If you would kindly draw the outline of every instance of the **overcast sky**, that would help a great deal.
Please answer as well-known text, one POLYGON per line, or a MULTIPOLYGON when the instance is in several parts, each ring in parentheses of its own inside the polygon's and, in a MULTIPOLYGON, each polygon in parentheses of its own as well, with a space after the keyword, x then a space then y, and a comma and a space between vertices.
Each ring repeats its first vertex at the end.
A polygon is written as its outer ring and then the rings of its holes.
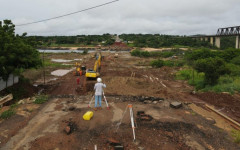
MULTIPOLYGON (((117 34, 127 33, 158 34, 182 35, 205 34, 216 34, 218 27, 239 26, 240 24, 240 0, 120 0, 112 4, 91 10, 69 16, 58 19, 40 23, 16 27, 16 33, 20 34, 26 32, 30 35, 65 35, 98 34, 108 33, 117 34)), ((11 19, 15 25, 32 22, 50 18, 81 10, 98 5, 112 1, 113 0, 0 0, 0 20, 11 19)))

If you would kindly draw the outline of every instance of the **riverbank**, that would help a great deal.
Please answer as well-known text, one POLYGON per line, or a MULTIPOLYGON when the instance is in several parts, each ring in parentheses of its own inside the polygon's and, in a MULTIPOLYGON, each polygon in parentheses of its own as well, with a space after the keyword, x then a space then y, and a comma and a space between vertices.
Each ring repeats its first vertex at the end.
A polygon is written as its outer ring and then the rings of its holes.
POLYGON ((47 49, 50 50, 99 50, 99 49, 103 51, 109 51, 107 50, 114 51, 129 51, 133 48, 127 47, 115 47, 111 46, 107 47, 99 47, 95 46, 97 47, 40 47, 36 49, 43 50, 47 49))

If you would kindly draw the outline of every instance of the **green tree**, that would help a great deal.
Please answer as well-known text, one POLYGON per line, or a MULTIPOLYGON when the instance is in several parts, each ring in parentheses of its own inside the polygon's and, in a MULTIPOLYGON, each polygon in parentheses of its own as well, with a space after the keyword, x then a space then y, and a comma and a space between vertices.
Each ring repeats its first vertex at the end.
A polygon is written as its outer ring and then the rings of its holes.
POLYGON ((223 59, 217 57, 215 58, 211 58, 201 59, 197 60, 194 64, 194 70, 195 68, 198 72, 202 72, 205 73, 205 85, 212 85, 216 84, 220 76, 226 74, 226 73, 230 73, 229 69, 226 67, 225 62, 223 59))
POLYGON ((3 20, 5 21, 0 21, 0 77, 5 81, 7 80, 10 74, 20 75, 22 69, 37 67, 42 64, 41 63, 41 59, 40 59, 38 51, 35 49, 29 44, 28 45, 28 40, 25 40, 26 33, 25 32, 22 36, 16 35, 15 34, 15 25, 10 21, 12 20, 3 20))

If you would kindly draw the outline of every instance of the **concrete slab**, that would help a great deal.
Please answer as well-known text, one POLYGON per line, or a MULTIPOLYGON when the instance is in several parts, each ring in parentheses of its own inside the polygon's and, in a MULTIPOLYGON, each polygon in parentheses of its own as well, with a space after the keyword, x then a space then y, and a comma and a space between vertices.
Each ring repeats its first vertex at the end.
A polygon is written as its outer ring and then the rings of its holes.
POLYGON ((172 102, 171 104, 170 102, 170 107, 177 109, 182 107, 182 103, 178 102, 172 102))

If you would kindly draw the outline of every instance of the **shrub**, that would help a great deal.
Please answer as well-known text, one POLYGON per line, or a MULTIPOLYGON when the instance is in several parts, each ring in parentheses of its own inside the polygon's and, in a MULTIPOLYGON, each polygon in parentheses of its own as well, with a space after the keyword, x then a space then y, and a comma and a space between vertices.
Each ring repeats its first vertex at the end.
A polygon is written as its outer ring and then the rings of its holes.
POLYGON ((161 55, 164 59, 165 58, 171 57, 175 54, 172 52, 162 52, 161 55))
POLYGON ((207 86, 201 91, 211 91, 219 93, 222 92, 228 92, 232 94, 236 93, 234 92, 236 91, 240 92, 240 77, 223 76, 222 75, 219 79, 218 84, 217 84, 213 86, 207 86))
POLYGON ((176 73, 176 79, 179 80, 187 80, 188 82, 188 84, 195 86, 196 89, 199 90, 204 88, 204 73, 197 73, 194 69, 194 73, 193 75, 193 70, 191 69, 184 69, 186 70, 182 70, 176 73), (193 77, 194 74, 194 79, 193 77))
POLYGON ((88 50, 86 49, 85 48, 83 52, 84 56, 86 54, 88 54, 88 50))
POLYGON ((164 66, 164 61, 159 59, 158 60, 154 60, 150 63, 152 67, 160 68, 160 67, 164 66))
POLYGON ((226 64, 226 67, 229 69, 232 76, 240 76, 240 66, 233 64, 230 63, 226 64))
POLYGON ((35 101, 33 102, 36 104, 42 104, 44 103, 48 100, 48 96, 46 95, 41 95, 37 96, 35 101))
POLYGON ((180 67, 184 66, 185 65, 185 61, 181 60, 177 60, 179 61, 175 61, 175 66, 180 67))
POLYGON ((236 65, 240 65, 240 55, 236 57, 235 57, 231 60, 231 64, 232 63, 236 65))
POLYGON ((182 70, 176 73, 176 79, 179 80, 189 80, 191 78, 192 70, 188 69, 184 70, 182 70))
POLYGON ((138 49, 134 50, 131 52, 132 57, 133 56, 140 56, 141 51, 138 49))
POLYGON ((164 61, 164 66, 174 67, 173 66, 175 65, 173 61, 167 60, 168 61, 164 61))
POLYGON ((15 110, 14 110, 10 108, 10 109, 3 112, 0 116, 0 118, 5 119, 7 119, 14 115, 16 113, 15 110))
POLYGON ((225 50, 218 54, 218 56, 222 58, 227 62, 229 62, 236 57, 240 56, 240 50, 238 49, 230 48, 226 50, 225 50))
POLYGON ((234 138, 234 142, 239 143, 240 143, 240 131, 236 130, 234 130, 232 131, 232 135, 234 138))

